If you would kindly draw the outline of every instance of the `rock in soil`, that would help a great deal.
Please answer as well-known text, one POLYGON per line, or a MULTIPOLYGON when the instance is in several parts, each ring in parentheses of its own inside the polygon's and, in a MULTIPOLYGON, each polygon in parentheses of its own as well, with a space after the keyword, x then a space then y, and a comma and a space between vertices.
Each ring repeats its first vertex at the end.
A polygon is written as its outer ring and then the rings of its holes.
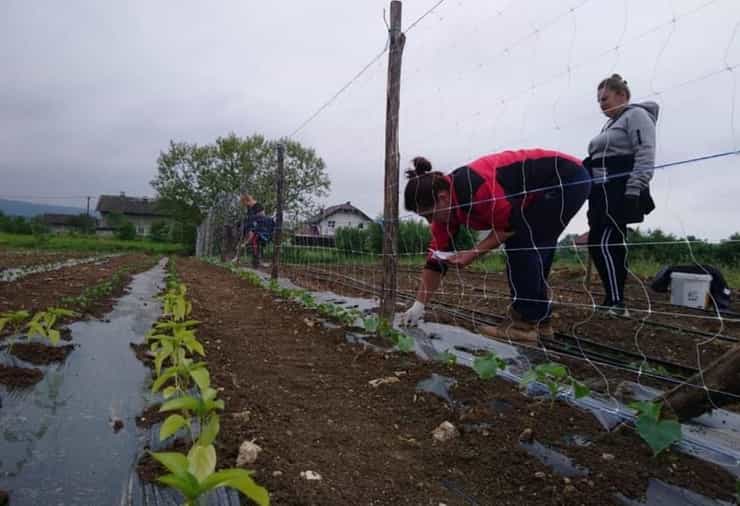
POLYGON ((117 433, 124 427, 124 423, 122 419, 118 417, 114 417, 110 418, 109 422, 114 432, 115 433, 117 433))
POLYGON ((260 452, 262 451, 261 447, 255 444, 254 441, 245 441, 240 445, 239 452, 237 458, 236 464, 238 467, 242 467, 253 464, 257 459, 260 452))
POLYGON ((527 428, 520 434, 519 439, 519 441, 522 442, 528 443, 532 442, 533 438, 533 431, 531 428, 527 428))
POLYGON ((445 421, 436 428, 433 432, 433 439, 438 442, 446 442, 452 440, 460 435, 459 431, 451 422, 445 421))
POLYGON ((43 373, 41 370, 34 368, 14 367, 10 366, 0 365, 0 383, 10 387, 26 387, 34 385, 43 378, 43 373))
POLYGON ((309 481, 320 481, 323 479, 321 475, 320 474, 310 470, 306 471, 300 472, 300 476, 305 479, 309 481))

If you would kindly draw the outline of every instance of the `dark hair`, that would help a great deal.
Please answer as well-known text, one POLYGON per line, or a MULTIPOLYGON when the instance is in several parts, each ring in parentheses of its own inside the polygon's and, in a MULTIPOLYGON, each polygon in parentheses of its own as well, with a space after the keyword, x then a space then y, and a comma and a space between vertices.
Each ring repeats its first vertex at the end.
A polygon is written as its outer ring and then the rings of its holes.
POLYGON ((443 173, 436 171, 432 171, 432 164, 425 157, 415 157, 412 161, 414 168, 406 171, 406 175, 408 179, 404 193, 404 206, 407 211, 417 212, 421 209, 430 209, 435 205, 437 192, 450 189, 450 185, 443 173))
POLYGON ((619 74, 612 74, 611 76, 602 80, 597 87, 597 91, 607 88, 612 91, 625 94, 629 101, 631 94, 628 85, 627 81, 622 78, 619 74))

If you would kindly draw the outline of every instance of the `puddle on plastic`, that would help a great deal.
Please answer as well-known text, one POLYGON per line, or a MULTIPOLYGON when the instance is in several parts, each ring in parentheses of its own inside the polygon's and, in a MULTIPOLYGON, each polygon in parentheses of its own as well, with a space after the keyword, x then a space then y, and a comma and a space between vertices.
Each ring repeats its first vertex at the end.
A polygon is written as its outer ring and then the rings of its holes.
POLYGON ((149 370, 135 358, 129 347, 130 341, 139 342, 161 313, 161 306, 154 297, 160 289, 164 275, 163 264, 134 276, 128 293, 117 301, 112 311, 102 319, 77 322, 70 325, 73 342, 79 345, 61 365, 44 368, 45 378, 30 389, 9 392, 0 386, 4 402, 0 414, 0 489, 10 490, 12 506, 31 505, 109 505, 118 503, 129 478, 129 472, 137 452, 137 431, 134 418, 144 407, 149 370), (115 434, 109 420, 113 417, 121 418, 125 426, 115 434))
POLYGON ((645 499, 630 499, 620 494, 616 495, 617 500, 626 506, 728 506, 734 503, 712 499, 692 491, 679 487, 671 485, 656 479, 650 479, 645 499))
POLYGON ((67 267, 72 267, 95 262, 103 262, 114 255, 106 255, 104 256, 98 256, 79 259, 71 259, 59 262, 38 265, 27 267, 12 268, 0 271, 0 282, 13 282, 23 278, 29 275, 54 271, 67 267))
POLYGON ((558 474, 565 477, 583 477, 589 474, 588 469, 573 464, 571 459, 561 453, 542 444, 536 441, 530 443, 520 442, 520 446, 528 453, 547 466, 551 468, 558 474))

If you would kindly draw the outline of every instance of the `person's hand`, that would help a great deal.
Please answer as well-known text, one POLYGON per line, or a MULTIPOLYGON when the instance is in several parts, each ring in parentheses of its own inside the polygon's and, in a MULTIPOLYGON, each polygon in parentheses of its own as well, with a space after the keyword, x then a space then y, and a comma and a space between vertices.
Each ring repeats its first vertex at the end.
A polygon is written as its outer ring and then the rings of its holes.
POLYGON ((470 264, 476 259, 478 255, 476 251, 472 250, 467 250, 465 251, 461 251, 450 257, 445 261, 451 265, 456 265, 460 267, 464 267, 470 264))
POLYGON ((419 301, 415 301, 411 308, 402 314, 401 321, 401 326, 413 327, 417 326, 420 319, 423 318, 425 305, 419 301))

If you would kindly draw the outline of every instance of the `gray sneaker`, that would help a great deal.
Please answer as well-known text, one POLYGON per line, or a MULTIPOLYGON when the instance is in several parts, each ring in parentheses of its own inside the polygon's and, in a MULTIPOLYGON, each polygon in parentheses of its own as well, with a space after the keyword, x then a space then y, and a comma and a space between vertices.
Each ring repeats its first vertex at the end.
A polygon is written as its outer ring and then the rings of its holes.
POLYGON ((606 311, 607 316, 615 318, 629 318, 630 316, 629 311, 625 307, 623 303, 617 303, 610 306, 606 311))

